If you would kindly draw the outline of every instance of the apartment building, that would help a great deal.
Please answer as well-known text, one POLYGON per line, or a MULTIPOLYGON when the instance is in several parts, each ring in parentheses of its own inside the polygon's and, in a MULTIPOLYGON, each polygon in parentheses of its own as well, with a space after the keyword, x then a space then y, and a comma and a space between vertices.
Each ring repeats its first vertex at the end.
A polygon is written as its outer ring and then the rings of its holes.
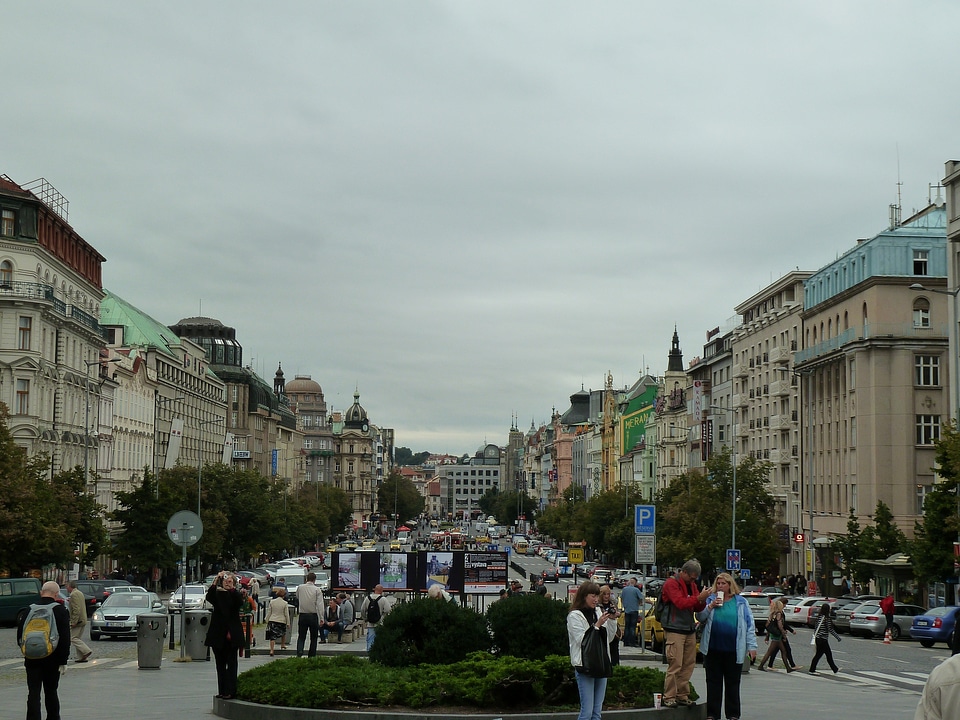
POLYGON ((862 241, 804 281, 803 348, 794 355, 794 367, 802 383, 801 399, 804 437, 809 440, 804 451, 805 511, 810 514, 804 528, 816 546, 818 538, 844 534, 851 509, 866 526, 879 500, 891 508, 896 524, 909 536, 921 511, 924 495, 934 482, 935 442, 949 410, 949 385, 945 371, 948 361, 948 298, 943 292, 947 284, 946 209, 936 201, 901 224, 894 213, 892 226, 870 239, 862 241))
POLYGON ((740 323, 731 333, 730 342, 733 363, 730 414, 733 427, 733 444, 738 457, 750 456, 771 463, 772 468, 768 478, 768 490, 775 500, 774 514, 780 542, 781 572, 799 572, 803 566, 803 545, 793 542, 794 535, 800 530, 802 513, 800 440, 799 386, 793 368, 794 353, 800 348, 805 281, 811 276, 812 272, 796 270, 786 274, 736 307, 740 323))

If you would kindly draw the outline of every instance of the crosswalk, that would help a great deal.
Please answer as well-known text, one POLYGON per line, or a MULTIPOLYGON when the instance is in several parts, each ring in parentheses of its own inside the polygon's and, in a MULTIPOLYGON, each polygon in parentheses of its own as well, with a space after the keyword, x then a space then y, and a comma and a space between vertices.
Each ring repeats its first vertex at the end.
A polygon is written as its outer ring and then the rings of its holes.
POLYGON ((817 675, 812 675, 805 671, 796 672, 790 677, 803 681, 812 683, 826 681, 832 681, 846 683, 863 687, 889 690, 919 695, 928 677, 928 673, 903 671, 895 672, 887 672, 864 670, 849 670, 841 668, 841 672, 837 674, 832 673, 827 667, 826 671, 819 670, 817 675))
MULTIPOLYGON (((86 663, 78 664, 72 662, 68 665, 69 671, 87 671, 97 669, 112 668, 116 669, 138 667, 138 660, 125 658, 113 658, 105 657, 92 659, 86 663)), ((0 672, 7 673, 19 671, 24 672, 23 658, 13 658, 9 659, 0 660, 0 672)))

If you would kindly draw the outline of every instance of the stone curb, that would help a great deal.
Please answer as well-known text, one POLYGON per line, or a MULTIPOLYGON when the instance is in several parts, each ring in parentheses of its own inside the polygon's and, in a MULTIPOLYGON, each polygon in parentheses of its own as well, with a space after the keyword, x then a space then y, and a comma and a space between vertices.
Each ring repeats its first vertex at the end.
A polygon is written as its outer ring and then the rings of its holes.
MULTIPOLYGON (((469 714, 446 714, 442 712, 413 711, 404 713, 373 710, 367 711, 346 711, 338 709, 309 709, 262 705, 239 700, 228 700, 214 698, 213 715, 230 720, 337 720, 341 718, 352 720, 407 720, 427 718, 431 720, 577 720, 578 712, 498 714, 480 712, 469 714)), ((603 711, 603 717, 613 720, 651 720, 655 717, 659 720, 706 720, 706 705, 701 703, 693 706, 655 709, 651 708, 603 711)))

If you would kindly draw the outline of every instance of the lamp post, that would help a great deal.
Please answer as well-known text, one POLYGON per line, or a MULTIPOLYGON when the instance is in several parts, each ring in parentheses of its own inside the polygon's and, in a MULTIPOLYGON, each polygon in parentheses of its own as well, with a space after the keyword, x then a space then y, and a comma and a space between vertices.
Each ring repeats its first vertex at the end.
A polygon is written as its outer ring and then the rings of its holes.
POLYGON ((89 449, 90 427, 89 417, 90 413, 90 384, 89 369, 96 365, 102 365, 108 363, 117 363, 123 360, 120 358, 105 359, 99 358, 97 360, 89 361, 83 361, 85 365, 85 415, 84 440, 84 485, 85 491, 89 484, 89 449))
POLYGON ((737 495, 737 462, 736 441, 733 432, 733 417, 734 408, 710 405, 708 409, 722 410, 730 413, 731 425, 730 423, 731 433, 730 443, 732 455, 732 514, 731 537, 731 549, 736 549, 736 517, 737 495))

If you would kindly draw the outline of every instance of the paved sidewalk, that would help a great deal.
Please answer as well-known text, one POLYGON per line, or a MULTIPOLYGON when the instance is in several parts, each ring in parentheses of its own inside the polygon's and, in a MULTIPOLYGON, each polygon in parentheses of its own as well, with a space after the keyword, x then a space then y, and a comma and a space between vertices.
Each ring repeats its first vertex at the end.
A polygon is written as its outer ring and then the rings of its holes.
MULTIPOLYGON (((99 720, 118 718, 126 720, 210 720, 216 688, 216 669, 213 661, 177 662, 179 650, 165 650, 160 670, 139 670, 135 659, 110 657, 111 643, 97 644, 96 658, 82 665, 70 664, 61 682, 60 693, 63 720, 99 720)), ((875 689, 871 690, 809 676, 751 672, 743 677, 742 695, 745 718, 779 718, 789 720, 810 717, 842 717, 846 720, 875 720, 879 718, 912 718, 919 696, 875 689)), ((26 686, 21 662, 19 672, 8 672, 0 686, 0 718, 16 718, 25 716, 26 686)), ((628 648, 622 654, 624 664, 662 667, 659 654, 628 648)), ((330 643, 318 645, 318 654, 365 653, 365 637, 343 644, 330 643)), ((260 642, 250 658, 240 659, 240 672, 275 660, 268 655, 268 646, 260 642)), ((703 666, 698 666, 693 677, 694 686, 703 694, 703 666)), ((287 656, 296 654, 288 649, 287 656)), ((257 630, 262 638, 262 626, 257 630)))

